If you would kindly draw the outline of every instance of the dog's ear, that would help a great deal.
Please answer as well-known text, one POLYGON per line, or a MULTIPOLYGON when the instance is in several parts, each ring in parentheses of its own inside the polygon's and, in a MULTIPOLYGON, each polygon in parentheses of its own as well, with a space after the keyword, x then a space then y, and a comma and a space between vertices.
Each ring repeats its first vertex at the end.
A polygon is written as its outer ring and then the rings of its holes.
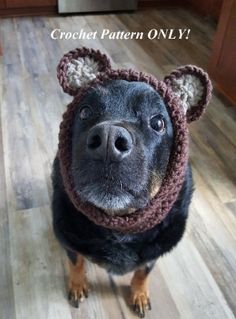
POLYGON ((96 78, 99 74, 107 72, 111 69, 110 61, 107 56, 103 54, 97 50, 97 51, 83 47, 71 51, 64 55, 60 61, 57 68, 57 76, 60 84, 65 92, 73 96, 77 94, 80 88, 84 86, 88 83, 96 78))
POLYGON ((164 82, 170 87, 174 95, 178 96, 178 98, 182 101, 182 105, 187 118, 187 122, 189 123, 196 120, 201 116, 209 102, 211 97, 212 85, 207 73, 202 70, 202 69, 192 65, 186 65, 175 70, 169 75, 164 78, 164 82))

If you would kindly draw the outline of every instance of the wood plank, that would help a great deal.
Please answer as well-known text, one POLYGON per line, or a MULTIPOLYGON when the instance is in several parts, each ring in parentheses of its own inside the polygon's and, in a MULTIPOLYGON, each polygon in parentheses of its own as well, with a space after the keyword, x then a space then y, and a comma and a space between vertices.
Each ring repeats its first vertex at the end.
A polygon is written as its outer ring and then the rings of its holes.
MULTIPOLYGON (((175 319, 182 318, 180 313, 173 298, 165 280, 162 275, 159 268, 159 260, 150 275, 150 284, 149 284, 151 304, 152 306, 152 311, 147 311, 145 317, 150 318, 155 318, 155 313, 159 319, 175 319)), ((127 301, 128 301, 130 290, 130 282, 132 277, 131 274, 123 276, 114 276, 113 282, 115 294, 119 296, 119 303, 123 313, 126 318, 137 318, 133 313, 130 308, 130 306, 127 301)))
MULTIPOLYGON (((220 200, 224 203, 234 200, 236 196, 236 191, 234 186, 235 182, 230 173, 225 169, 225 165, 215 152, 213 148, 210 148, 208 143, 204 143, 204 136, 201 134, 197 134, 195 130, 191 135, 190 148, 190 161, 193 166, 206 181, 207 185, 214 191, 220 200), (213 161, 208 161, 210 157, 213 161)), ((195 124, 198 125, 198 123, 195 124)))
POLYGON ((3 75, 2 66, 2 57, 0 57, 0 177, 1 175, 0 182, 0 248, 1 254, 0 261, 1 259, 0 276, 0 319, 8 319, 10 318, 15 319, 15 311, 14 298, 12 278, 12 272, 10 256, 11 252, 10 250, 9 229, 8 211, 7 207, 6 194, 5 167, 3 157, 4 150, 3 146, 2 133, 2 123, 1 108, 3 100, 3 91, 2 86, 3 82, 2 73, 3 75))
MULTIPOLYGON (((16 303, 16 318, 28 318, 32 317, 36 318, 77 318, 78 312, 81 318, 87 318, 91 319, 95 317, 107 319, 110 317, 106 307, 113 304, 116 307, 115 297, 110 289, 107 275, 104 276, 104 271, 93 265, 87 262, 87 270, 91 289, 89 298, 81 304, 80 309, 74 309, 69 306, 66 296, 67 282, 67 265, 65 255, 54 238, 51 225, 51 214, 50 207, 47 206, 39 208, 35 208, 22 211, 9 212, 11 241, 12 260, 14 292, 16 303)), ((113 318, 120 318, 119 312, 115 315, 113 306, 110 310, 113 318)))
POLYGON ((202 258, 192 242, 189 239, 185 238, 179 246, 170 254, 166 257, 160 260, 159 265, 162 274, 181 314, 181 318, 185 319, 198 318, 211 319, 234 318, 234 316, 209 270, 206 266, 202 258))
POLYGON ((33 126, 31 115, 31 106, 26 102, 30 100, 29 97, 31 90, 21 78, 10 78, 4 83, 5 97, 2 107, 3 131, 3 141, 5 146, 4 155, 7 186, 7 197, 9 209, 24 209, 44 205, 49 203, 49 198, 47 192, 45 192, 45 184, 46 182, 37 140, 36 133, 33 126), (8 123, 11 123, 13 129, 8 129, 8 123), (9 88, 15 88, 12 90, 9 88))
POLYGON ((202 257, 210 270, 212 275, 222 291, 227 302, 235 314, 236 310, 234 301, 236 296, 235 294, 236 290, 235 270, 236 264, 235 252, 236 246, 236 238, 235 231, 236 223, 235 215, 232 214, 229 208, 221 204, 217 198, 211 191, 204 180, 197 171, 194 171, 194 177, 198 187, 194 194, 192 209, 190 216, 188 231, 188 235, 193 239, 195 245, 198 249, 202 257))
POLYGON ((221 133, 217 127, 213 124, 211 119, 207 119, 207 126, 206 123, 205 124, 203 120, 198 121, 194 127, 195 132, 197 132, 202 135, 202 139, 204 143, 210 145, 210 148, 214 150, 218 157, 224 164, 225 168, 224 168, 229 174, 235 182, 236 176, 235 168, 236 162, 236 156, 235 147, 231 142, 229 138, 221 133))
POLYGON ((234 201, 232 202, 226 203, 226 207, 232 212, 232 215, 233 213, 236 218, 236 201, 234 201))
POLYGON ((65 297, 65 290, 62 265, 61 250, 54 237, 52 232, 51 225, 50 210, 48 206, 20 211, 9 211, 11 256, 15 302, 16 314, 16 318, 70 318, 70 309, 65 297))
POLYGON ((233 115, 233 112, 230 112, 230 107, 225 106, 218 98, 213 96, 213 98, 210 106, 207 111, 206 116, 211 119, 211 120, 217 127, 221 132, 221 133, 227 137, 234 146, 236 146, 236 130, 235 119, 233 115), (222 112, 224 112, 224 116, 222 116, 222 112))

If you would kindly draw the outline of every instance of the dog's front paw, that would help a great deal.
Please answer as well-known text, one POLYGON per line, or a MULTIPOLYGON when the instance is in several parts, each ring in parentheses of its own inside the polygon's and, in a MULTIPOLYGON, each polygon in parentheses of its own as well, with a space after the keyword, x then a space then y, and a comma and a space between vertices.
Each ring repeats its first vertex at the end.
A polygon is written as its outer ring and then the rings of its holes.
POLYGON ((89 287, 86 278, 78 284, 72 283, 74 282, 70 283, 69 288, 68 299, 70 303, 73 307, 77 308, 79 307, 79 303, 83 301, 83 299, 88 297, 89 287))
POLYGON ((147 310, 151 310, 151 305, 150 300, 148 296, 148 292, 144 289, 139 289, 141 290, 132 291, 131 294, 130 302, 134 312, 141 318, 144 318, 145 316, 145 311, 147 310))

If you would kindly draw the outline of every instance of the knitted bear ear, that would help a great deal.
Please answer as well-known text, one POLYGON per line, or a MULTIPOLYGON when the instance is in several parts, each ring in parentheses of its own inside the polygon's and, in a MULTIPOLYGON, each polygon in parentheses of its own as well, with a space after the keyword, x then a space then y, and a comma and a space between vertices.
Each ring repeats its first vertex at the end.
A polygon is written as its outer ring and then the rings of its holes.
POLYGON ((58 65, 57 70, 57 76, 60 84, 65 92, 73 96, 77 94, 80 88, 84 86, 88 83, 96 78, 99 74, 104 73, 111 69, 110 61, 107 56, 103 54, 98 50, 97 51, 83 47, 84 48, 78 48, 69 52, 63 56, 58 65))
POLYGON ((212 85, 207 73, 202 70, 202 69, 192 65, 188 65, 181 67, 174 71, 168 76, 165 77, 164 82, 171 88, 174 95, 178 96, 182 103, 183 108, 186 114, 188 124, 189 123, 198 119, 202 115, 210 100, 211 96, 212 89, 212 85))

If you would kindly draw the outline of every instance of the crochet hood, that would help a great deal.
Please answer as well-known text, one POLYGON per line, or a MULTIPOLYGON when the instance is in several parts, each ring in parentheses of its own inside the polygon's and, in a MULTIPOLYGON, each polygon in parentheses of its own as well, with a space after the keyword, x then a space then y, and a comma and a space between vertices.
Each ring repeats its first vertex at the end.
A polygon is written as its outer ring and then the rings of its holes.
POLYGON ((153 76, 142 72, 138 72, 131 69, 112 69, 110 62, 106 55, 92 49, 84 48, 80 48, 71 51, 64 55, 60 61, 57 70, 58 80, 64 91, 74 97, 73 101, 68 105, 60 125, 58 154, 61 173, 66 191, 70 199, 79 212, 86 216, 96 224, 104 227, 116 230, 121 232, 132 233, 142 232, 151 228, 159 223, 165 218, 175 202, 181 189, 185 177, 186 167, 188 160, 188 123, 197 120, 203 113, 211 97, 212 86, 208 76, 202 69, 192 65, 182 66, 165 77, 164 80, 158 80, 153 76), (150 85, 161 95, 163 99, 172 122, 174 133, 174 141, 166 173, 159 190, 157 194, 145 208, 126 215, 118 216, 110 216, 102 210, 88 202, 82 202, 75 188, 73 178, 71 173, 72 153, 72 133, 73 123, 78 107, 78 103, 90 88, 103 83, 108 80, 121 80, 145 82, 150 85))

